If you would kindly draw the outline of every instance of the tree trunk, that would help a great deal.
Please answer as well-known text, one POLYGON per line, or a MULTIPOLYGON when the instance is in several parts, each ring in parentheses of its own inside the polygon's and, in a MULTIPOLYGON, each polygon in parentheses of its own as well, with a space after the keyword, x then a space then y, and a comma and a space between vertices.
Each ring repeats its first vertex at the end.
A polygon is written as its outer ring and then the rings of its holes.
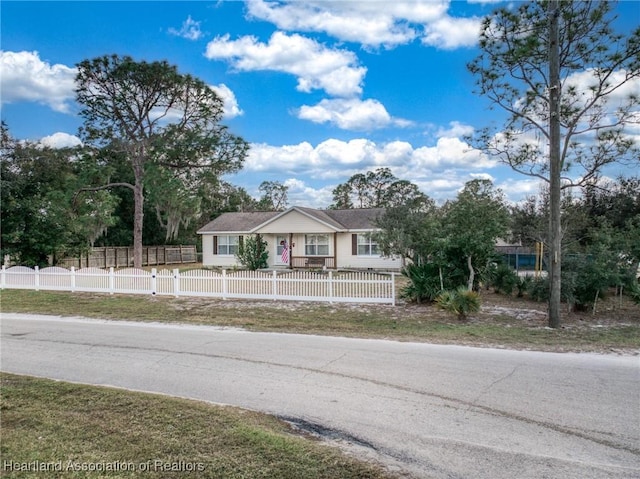
POLYGON ((143 213, 143 206, 144 202, 142 182, 137 179, 134 186, 134 219, 133 238, 134 268, 142 268, 142 249, 143 213))
POLYGON ((549 236, 549 275, 550 285, 548 325, 552 328, 558 328, 560 324, 561 280, 561 174, 562 166, 560 150, 561 139, 560 134, 560 118, 559 114, 560 108, 561 89, 559 67, 559 44, 558 23, 559 7, 558 0, 552 0, 549 4, 549 77, 550 88, 549 97, 549 119, 550 205, 549 236))
POLYGON ((144 196, 144 149, 141 151, 136 152, 136 156, 133 160, 133 168, 135 181, 134 188, 134 216, 133 239, 134 263, 135 268, 142 268, 143 234, 144 196))
POLYGON ((474 269, 472 265, 472 256, 470 255, 468 256, 467 257, 467 263, 469 271, 468 290, 471 291, 473 290, 473 286, 475 277, 475 273, 474 269))

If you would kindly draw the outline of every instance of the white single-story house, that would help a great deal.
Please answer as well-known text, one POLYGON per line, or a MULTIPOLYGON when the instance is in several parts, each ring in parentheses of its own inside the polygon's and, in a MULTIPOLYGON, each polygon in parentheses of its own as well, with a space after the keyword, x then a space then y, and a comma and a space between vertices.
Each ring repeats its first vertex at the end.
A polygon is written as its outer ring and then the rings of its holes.
POLYGON ((258 235, 267 243, 269 268, 371 269, 376 270, 398 270, 402 267, 400 258, 389 258, 381 256, 373 233, 379 229, 375 225, 376 218, 383 213, 384 209, 323 210, 295 206, 283 211, 257 212, 234 212, 224 213, 197 231, 202 237, 203 266, 226 267, 241 266, 235 256, 240 242, 247 236, 258 235))

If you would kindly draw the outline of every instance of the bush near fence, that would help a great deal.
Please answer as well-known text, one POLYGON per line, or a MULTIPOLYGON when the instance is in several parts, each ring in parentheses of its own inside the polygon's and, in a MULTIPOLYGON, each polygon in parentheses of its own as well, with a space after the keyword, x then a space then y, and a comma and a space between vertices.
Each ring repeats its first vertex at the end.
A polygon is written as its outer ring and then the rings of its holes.
MULTIPOLYGON (((133 247, 94 247, 88 254, 75 257, 68 257, 63 259, 59 262, 59 266, 70 268, 85 268, 89 267, 104 268, 114 267, 115 268, 133 266, 133 247)), ((197 263, 197 253, 195 245, 166 245, 162 246, 143 246, 142 266, 149 266, 171 264, 197 263)))
POLYGON ((5 289, 25 289, 82 292, 140 294, 208 297, 226 299, 256 299, 395 304, 395 273, 353 272, 316 272, 291 270, 257 271, 217 271, 198 269, 181 272, 177 269, 171 270, 164 269, 159 271, 154 268, 151 272, 139 269, 127 268, 121 270, 93 268, 69 269, 58 267, 34 268, 16 266, 8 268, 3 267, 0 278, 0 288, 5 289))

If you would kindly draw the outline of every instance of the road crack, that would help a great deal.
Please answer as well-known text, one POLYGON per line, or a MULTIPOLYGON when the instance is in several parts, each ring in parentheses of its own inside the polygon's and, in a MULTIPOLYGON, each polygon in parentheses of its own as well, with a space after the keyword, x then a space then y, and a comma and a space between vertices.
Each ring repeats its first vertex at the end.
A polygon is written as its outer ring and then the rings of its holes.
POLYGON ((470 401, 469 406, 467 410, 468 412, 472 408, 477 406, 478 401, 484 396, 489 393, 490 390, 496 385, 508 379, 515 374, 516 371, 521 368, 522 365, 516 365, 509 373, 497 379, 490 384, 481 391, 475 398, 470 401))

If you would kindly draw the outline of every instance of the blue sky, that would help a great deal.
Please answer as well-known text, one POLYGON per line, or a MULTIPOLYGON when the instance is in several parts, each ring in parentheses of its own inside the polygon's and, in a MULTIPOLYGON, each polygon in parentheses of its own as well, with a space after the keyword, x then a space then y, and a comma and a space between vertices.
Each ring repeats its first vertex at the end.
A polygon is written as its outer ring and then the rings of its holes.
MULTIPOLYGON (((491 111, 487 100, 474 94, 474 80, 465 65, 477 55, 478 22, 499 4, 488 0, 462 1, 366 1, 268 2, 263 0, 235 1, 125 1, 42 2, 2 0, 1 27, 2 116, 14 137, 58 145, 73 143, 80 123, 73 97, 74 65, 83 60, 107 54, 129 55, 140 61, 164 60, 210 84, 225 100, 225 125, 252 144, 243 172, 225 178, 258 198, 258 186, 263 180, 280 181, 289 186, 289 204, 325 207, 331 203, 331 190, 355 173, 388 166, 397 177, 417 183, 426 194, 439 201, 454 197, 466 181, 475 178, 491 178, 512 202, 539 191, 539 182, 521 175, 470 148, 462 138, 476 129, 502 123, 505 114, 498 110, 491 111)), ((623 0, 618 6, 618 31, 628 32, 640 23, 640 2, 623 0)), ((625 168, 607 173, 612 176, 637 174, 625 168)))

